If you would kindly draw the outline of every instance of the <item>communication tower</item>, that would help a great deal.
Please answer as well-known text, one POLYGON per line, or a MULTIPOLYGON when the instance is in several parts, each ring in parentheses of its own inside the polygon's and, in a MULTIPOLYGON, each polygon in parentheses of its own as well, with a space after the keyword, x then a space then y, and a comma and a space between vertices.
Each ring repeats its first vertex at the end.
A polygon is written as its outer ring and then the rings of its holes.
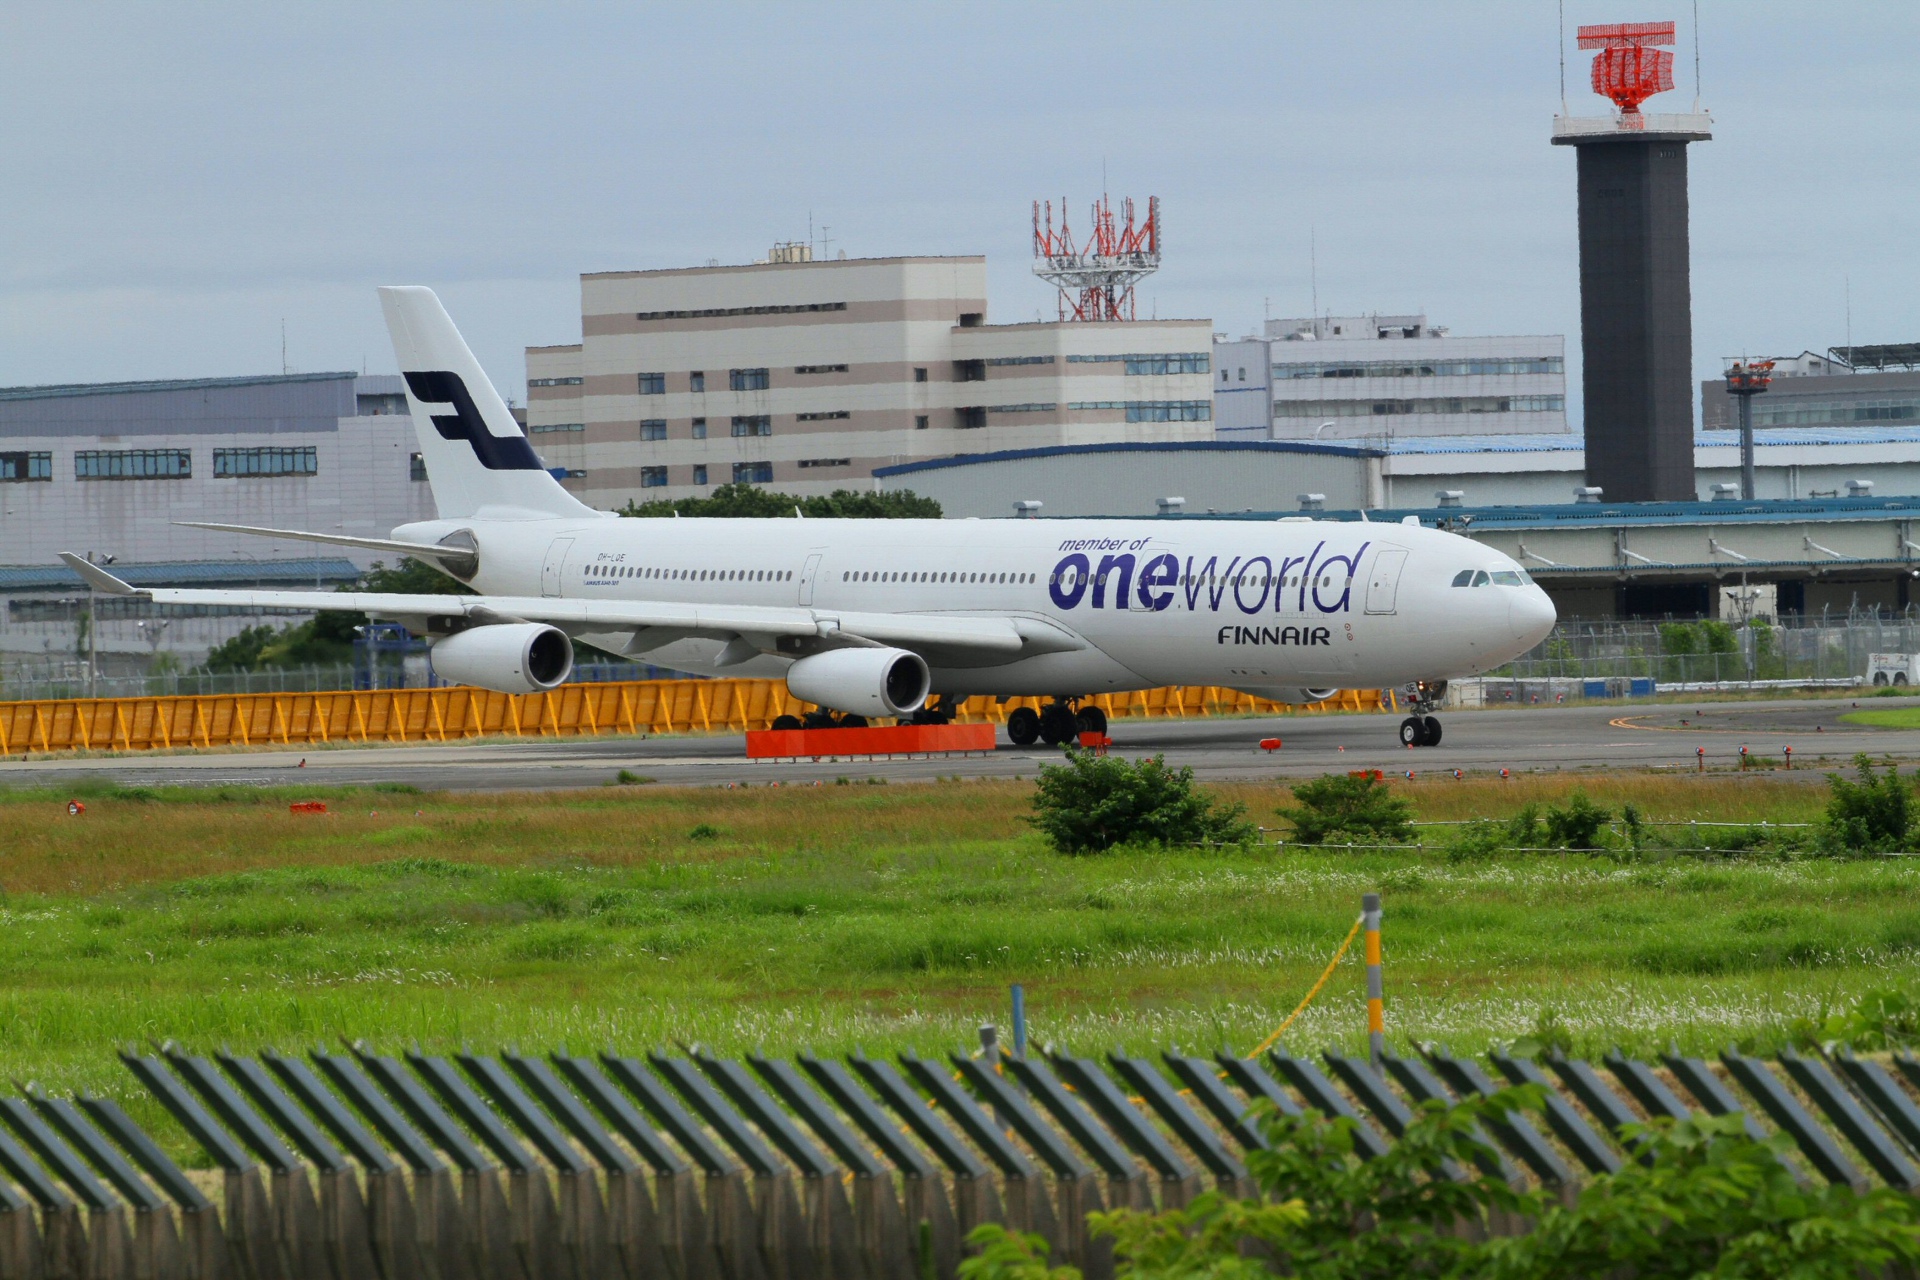
POLYGON ((1145 221, 1136 225, 1133 199, 1124 200, 1120 218, 1116 218, 1110 199, 1104 194, 1092 207, 1093 230, 1083 245, 1076 245, 1068 224, 1066 201, 1062 199, 1059 226, 1055 228, 1051 201, 1033 203, 1034 273, 1059 289, 1058 313, 1061 320, 1092 321, 1132 321, 1135 317, 1134 286, 1160 265, 1160 214, 1158 197, 1149 198, 1145 221))

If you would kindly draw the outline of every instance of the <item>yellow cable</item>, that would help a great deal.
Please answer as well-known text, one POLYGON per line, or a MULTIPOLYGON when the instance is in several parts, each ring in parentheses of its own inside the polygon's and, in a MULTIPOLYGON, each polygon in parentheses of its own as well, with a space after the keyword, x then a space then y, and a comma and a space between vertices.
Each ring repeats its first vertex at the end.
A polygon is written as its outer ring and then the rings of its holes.
POLYGON ((1275 1031, 1245 1057, 1249 1059, 1256 1059, 1280 1039, 1293 1023, 1306 1009, 1325 985, 1361 930, 1365 915, 1356 919, 1352 928, 1317 981, 1295 1009, 1275 1031))

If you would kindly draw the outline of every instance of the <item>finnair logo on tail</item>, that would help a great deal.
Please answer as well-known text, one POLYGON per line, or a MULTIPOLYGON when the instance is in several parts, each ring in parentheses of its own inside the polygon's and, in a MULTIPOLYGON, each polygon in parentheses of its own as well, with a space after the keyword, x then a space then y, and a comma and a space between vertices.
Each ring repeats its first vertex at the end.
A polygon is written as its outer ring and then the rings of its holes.
POLYGON ((406 372, 407 384, 414 398, 426 405, 451 405, 455 413, 429 415, 438 433, 447 440, 468 442, 481 465, 490 470, 543 470, 542 465, 524 435, 498 436, 491 433, 460 375, 447 371, 406 372))

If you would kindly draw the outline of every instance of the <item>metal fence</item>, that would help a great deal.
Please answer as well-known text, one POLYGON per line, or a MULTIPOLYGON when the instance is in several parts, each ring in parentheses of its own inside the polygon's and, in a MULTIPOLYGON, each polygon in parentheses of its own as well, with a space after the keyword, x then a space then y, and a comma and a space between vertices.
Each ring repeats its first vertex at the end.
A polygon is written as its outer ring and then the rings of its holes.
MULTIPOLYGON (((0 665, 0 701, 61 701, 94 696, 105 699, 311 693, 364 689, 393 689, 447 687, 421 662, 383 664, 372 673, 360 664, 317 665, 232 672, 180 671, 153 674, 103 673, 90 681, 85 662, 41 662, 0 665)), ((643 663, 619 662, 578 662, 568 683, 599 683, 669 678, 700 679, 643 663)))
MULTIPOLYGON (((1025 1056, 717 1058, 703 1053, 389 1055, 359 1044, 344 1052, 196 1055, 171 1044, 122 1059, 178 1130, 145 1132, 110 1098, 52 1096, 30 1085, 0 1105, 0 1280, 913 1280, 954 1276, 969 1230, 989 1221, 1043 1236, 1054 1258, 1100 1280, 1114 1275, 1110 1245, 1089 1233, 1089 1211, 1178 1207, 1208 1188, 1252 1196, 1246 1156, 1267 1145, 1249 1104, 1349 1117, 1359 1159, 1385 1155, 1422 1103, 1491 1093, 1497 1080, 1543 1087, 1545 1113, 1495 1124, 1484 1169, 1512 1184, 1567 1195, 1632 1158, 1631 1127, 1651 1118, 1744 1111, 1756 1137, 1770 1124, 1791 1140, 1782 1157, 1807 1181, 1920 1192, 1920 1113, 1897 1077, 1920 1083, 1920 1060, 1780 1055, 1778 1067, 1731 1049, 1716 1063, 1669 1053, 1658 1066, 1613 1052, 1602 1062, 1382 1054, 1379 1067, 1344 1053, 1134 1057, 1052 1051, 1025 1056), (212 1172, 190 1172, 168 1153, 186 1150, 212 1172)), ((1500 1218, 1492 1229, 1523 1232, 1529 1223, 1500 1218)))
POLYGON ((1489 679, 1566 684, 1580 692, 1588 682, 1623 681, 1654 681, 1660 687, 1742 684, 1863 684, 1870 653, 1920 653, 1920 613, 1911 610, 1893 615, 1868 611, 1739 623, 1563 620, 1538 647, 1489 675, 1489 679))

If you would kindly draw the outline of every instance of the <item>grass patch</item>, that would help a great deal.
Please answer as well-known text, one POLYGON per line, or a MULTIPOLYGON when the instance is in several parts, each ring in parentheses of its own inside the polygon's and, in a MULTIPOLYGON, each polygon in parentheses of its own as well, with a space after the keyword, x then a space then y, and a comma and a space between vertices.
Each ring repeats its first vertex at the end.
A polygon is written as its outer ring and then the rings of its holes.
MULTIPOLYGON (((1385 893, 1388 1025, 1395 1040, 1434 1039, 1466 1052, 1535 1032, 1546 1012, 1578 1052, 1778 1045, 1790 1026, 1868 991, 1913 989, 1920 974, 1919 861, 1672 858, 1640 863, 1578 853, 1448 857, 1443 834, 1421 827, 1429 850, 1119 848, 1096 858, 1061 857, 1028 824, 1033 784, 957 781, 881 788, 602 788, 565 795, 412 795, 342 790, 97 793, 80 819, 65 815, 66 790, 7 793, 0 813, 0 1072, 57 1086, 96 1088, 151 1116, 113 1050, 171 1036, 193 1046, 299 1046, 361 1035, 388 1046, 705 1043, 718 1051, 946 1051, 1005 1014, 1007 982, 1025 983, 1034 1038, 1089 1048, 1250 1047, 1274 1028, 1318 974, 1369 890, 1385 893), (289 798, 327 798, 328 816, 289 815, 289 798)), ((1768 777, 1582 776, 1591 804, 1649 821, 1802 822, 1821 816, 1827 789, 1768 777)), ((1574 778, 1392 781, 1419 820, 1507 820, 1526 805, 1568 809, 1574 778)), ((1298 1048, 1364 1044, 1364 974, 1350 959, 1289 1036, 1298 1048)), ((1274 782, 1208 788, 1278 837, 1291 790, 1274 782)))
POLYGON ((1848 712, 1839 718, 1844 722, 1874 727, 1898 729, 1909 729, 1920 728, 1920 705, 1896 708, 1878 708, 1848 712))

